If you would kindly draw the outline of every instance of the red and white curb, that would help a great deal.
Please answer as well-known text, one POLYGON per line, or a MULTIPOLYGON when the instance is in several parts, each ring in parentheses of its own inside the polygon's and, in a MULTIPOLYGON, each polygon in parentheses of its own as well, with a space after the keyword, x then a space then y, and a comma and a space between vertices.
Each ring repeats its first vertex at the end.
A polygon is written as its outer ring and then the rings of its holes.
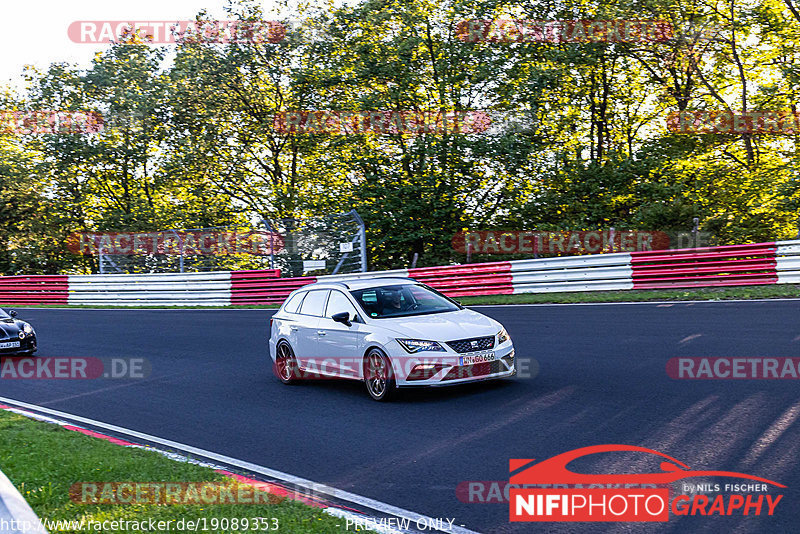
POLYGON ((352 521, 353 529, 363 530, 368 529, 384 534, 416 534, 420 532, 445 532, 451 534, 479 534, 462 526, 445 524, 443 528, 436 528, 442 521, 371 499, 254 464, 162 438, 17 400, 0 397, 0 409, 40 421, 58 425, 68 430, 104 440, 116 445, 150 450, 173 460, 203 466, 264 492, 298 501, 320 510, 329 515, 352 521), (266 482, 236 474, 217 464, 199 460, 180 454, 110 436, 69 422, 64 419, 73 421, 181 451, 193 455, 241 468, 308 491, 304 493, 276 482, 266 482), (331 502, 317 495, 366 507, 391 517, 370 516, 356 509, 331 502))

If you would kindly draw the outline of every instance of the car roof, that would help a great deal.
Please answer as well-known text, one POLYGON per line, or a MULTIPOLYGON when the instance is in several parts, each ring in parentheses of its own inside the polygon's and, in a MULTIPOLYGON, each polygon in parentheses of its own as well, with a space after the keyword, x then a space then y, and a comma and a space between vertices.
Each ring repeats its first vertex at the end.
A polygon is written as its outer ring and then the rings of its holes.
POLYGON ((366 278, 360 278, 348 279, 340 281, 322 281, 304 286, 299 290, 326 289, 337 289, 358 290, 389 285, 410 284, 417 284, 417 281, 410 278, 396 277, 370 277, 366 278))

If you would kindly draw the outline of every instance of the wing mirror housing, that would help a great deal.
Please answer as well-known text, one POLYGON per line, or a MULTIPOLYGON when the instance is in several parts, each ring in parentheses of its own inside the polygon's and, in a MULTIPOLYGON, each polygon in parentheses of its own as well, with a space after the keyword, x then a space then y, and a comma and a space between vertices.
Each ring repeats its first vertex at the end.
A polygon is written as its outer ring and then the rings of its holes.
POLYGON ((352 326, 352 322, 350 320, 350 314, 347 312, 340 312, 335 314, 330 317, 336 322, 341 323, 349 327, 352 326))
POLYGON ((16 311, 14 310, 9 310, 8 313, 12 318, 16 317, 18 315, 16 311))

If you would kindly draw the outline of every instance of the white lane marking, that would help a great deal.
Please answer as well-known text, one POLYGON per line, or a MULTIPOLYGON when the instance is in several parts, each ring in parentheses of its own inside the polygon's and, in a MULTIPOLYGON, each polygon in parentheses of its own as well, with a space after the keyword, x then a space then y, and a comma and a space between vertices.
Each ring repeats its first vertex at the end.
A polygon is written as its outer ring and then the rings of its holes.
POLYGON ((704 334, 698 333, 697 334, 693 334, 686 337, 679 341, 679 344, 682 344, 687 343, 702 336, 704 334))
POLYGON ((773 422, 771 426, 754 442, 742 463, 746 466, 752 466, 765 451, 770 447, 793 425, 800 415, 800 402, 797 402, 789 408, 773 422))
MULTIPOLYGON (((221 463, 231 465, 257 473, 321 494, 367 507, 385 514, 410 520, 415 525, 417 521, 427 524, 435 524, 435 519, 430 517, 369 498, 355 494, 255 464, 177 442, 118 426, 12 399, 0 396, 0 402, 40 412, 57 417, 62 417, 117 433, 137 438, 164 446, 180 450, 187 453, 205 457, 221 463)), ((451 529, 445 531, 455 534, 480 534, 463 527, 453 525, 451 529)))

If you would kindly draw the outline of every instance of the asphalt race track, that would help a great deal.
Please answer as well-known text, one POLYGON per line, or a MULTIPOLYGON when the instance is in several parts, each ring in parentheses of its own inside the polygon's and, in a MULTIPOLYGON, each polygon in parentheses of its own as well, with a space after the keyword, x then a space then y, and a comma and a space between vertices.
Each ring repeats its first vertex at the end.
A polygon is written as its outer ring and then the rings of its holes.
MULTIPOLYGON (((672 380, 665 372, 667 359, 680 356, 800 357, 800 300, 742 302, 485 307, 475 308, 501 321, 512 336, 519 357, 538 360, 538 376, 455 388, 406 391, 396 403, 382 404, 370 400, 360 383, 321 380, 287 388, 272 376, 267 353, 268 320, 272 310, 20 310, 20 318, 35 324, 43 356, 145 357, 153 367, 150 378, 135 380, 1 380, 0 395, 152 434, 276 469, 431 516, 456 518, 455 524, 486 533, 525 532, 800 532, 800 383, 796 380, 672 380), (455 494, 460 481, 507 481, 509 458, 545 459, 579 447, 607 443, 638 445, 662 451, 696 469, 737 471, 772 479, 788 486, 774 516, 672 517, 668 523, 610 523, 510 524, 507 504, 462 503, 455 494)), ((600 458, 579 466, 586 472, 633 472, 644 466, 600 458)))

